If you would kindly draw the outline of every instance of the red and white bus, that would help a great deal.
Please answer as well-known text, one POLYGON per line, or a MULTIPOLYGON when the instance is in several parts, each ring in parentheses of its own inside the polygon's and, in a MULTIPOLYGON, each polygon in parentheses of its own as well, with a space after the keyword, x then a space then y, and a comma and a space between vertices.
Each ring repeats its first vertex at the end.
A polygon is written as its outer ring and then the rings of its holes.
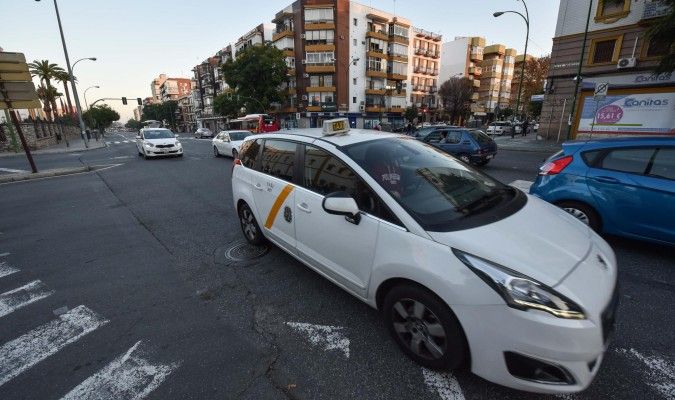
POLYGON ((247 130, 253 133, 258 133, 275 132, 280 130, 280 126, 279 122, 268 114, 248 114, 246 116, 228 121, 228 130, 247 130))

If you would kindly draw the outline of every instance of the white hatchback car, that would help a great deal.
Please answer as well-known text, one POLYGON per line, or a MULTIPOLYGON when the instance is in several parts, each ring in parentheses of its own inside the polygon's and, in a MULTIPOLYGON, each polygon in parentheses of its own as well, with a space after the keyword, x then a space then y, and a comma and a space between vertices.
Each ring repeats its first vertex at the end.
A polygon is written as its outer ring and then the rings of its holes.
POLYGON ((213 138, 212 142, 214 155, 217 157, 223 155, 230 156, 237 159, 239 151, 241 145, 245 139, 252 134, 250 131, 244 130, 234 130, 232 131, 221 131, 213 138))
POLYGON ((487 135, 496 135, 500 136, 506 134, 510 134, 512 129, 514 129, 510 122, 506 121, 496 121, 489 124, 486 131, 487 135))
POLYGON ((140 130, 139 134, 136 137, 136 142, 138 154, 145 157, 147 159, 152 157, 165 156, 183 156, 183 149, 182 145, 171 130, 163 128, 145 128, 140 130))
POLYGON ((409 357, 428 368, 454 368, 469 364, 474 373, 493 382, 518 389, 546 393, 579 392, 588 386, 597 374, 612 330, 617 300, 617 269, 615 256, 609 245, 589 228, 558 208, 489 177, 436 148, 406 136, 350 128, 346 119, 326 121, 323 128, 251 136, 244 142, 232 173, 233 199, 244 235, 250 243, 260 244, 265 238, 340 287, 383 313, 384 321, 394 339, 409 357))

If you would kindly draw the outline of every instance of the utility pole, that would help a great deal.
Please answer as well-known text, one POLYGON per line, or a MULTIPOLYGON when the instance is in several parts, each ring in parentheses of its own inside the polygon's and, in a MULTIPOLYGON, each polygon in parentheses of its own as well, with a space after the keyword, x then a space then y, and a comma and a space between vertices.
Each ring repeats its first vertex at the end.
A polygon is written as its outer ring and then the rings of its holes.
POLYGON ((571 106, 570 117, 568 120, 568 127, 566 136, 566 140, 570 139, 571 132, 573 123, 572 118, 574 117, 579 89, 579 86, 582 79, 581 75, 584 58, 589 25, 592 9, 593 2, 589 0, 589 5, 585 29, 583 39, 581 53, 577 72, 575 80, 575 85, 574 94, 571 106))

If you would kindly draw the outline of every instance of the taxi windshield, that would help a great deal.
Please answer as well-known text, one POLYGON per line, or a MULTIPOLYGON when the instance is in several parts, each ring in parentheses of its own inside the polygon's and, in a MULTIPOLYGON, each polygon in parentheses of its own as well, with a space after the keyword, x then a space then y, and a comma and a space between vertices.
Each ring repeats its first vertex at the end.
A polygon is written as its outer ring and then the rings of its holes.
POLYGON ((517 191, 465 165, 439 149, 410 138, 385 138, 346 146, 343 151, 364 169, 372 177, 428 231, 447 231, 461 229, 476 225, 476 221, 466 224, 467 219, 501 208, 519 195, 517 191))
POLYGON ((144 139, 148 140, 159 139, 174 138, 174 135, 172 131, 167 129, 154 129, 152 130, 145 130, 143 134, 144 135, 144 139))
POLYGON ((247 131, 234 131, 229 133, 230 139, 233 141, 240 141, 251 135, 251 132, 247 131))

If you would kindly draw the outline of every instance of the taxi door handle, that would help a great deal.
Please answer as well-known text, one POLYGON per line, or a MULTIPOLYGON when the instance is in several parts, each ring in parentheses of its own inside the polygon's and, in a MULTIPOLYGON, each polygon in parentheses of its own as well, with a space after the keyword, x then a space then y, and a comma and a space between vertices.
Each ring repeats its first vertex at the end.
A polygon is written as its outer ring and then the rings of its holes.
POLYGON ((262 185, 260 183, 256 183, 254 186, 255 189, 262 191, 263 189, 262 185))
POLYGON ((311 213, 311 211, 306 203, 302 202, 304 203, 301 203, 297 204, 297 208, 302 211, 307 213, 311 213))

